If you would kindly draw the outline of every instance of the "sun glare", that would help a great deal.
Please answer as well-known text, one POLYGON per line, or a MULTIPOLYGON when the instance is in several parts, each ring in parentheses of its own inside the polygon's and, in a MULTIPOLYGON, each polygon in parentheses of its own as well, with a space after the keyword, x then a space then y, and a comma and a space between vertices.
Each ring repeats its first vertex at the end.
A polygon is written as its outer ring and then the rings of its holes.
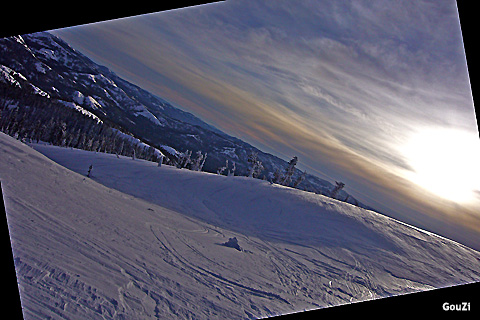
POLYGON ((459 203, 467 203, 474 200, 476 191, 480 190, 480 140, 478 135, 464 131, 449 129, 426 129, 415 134, 401 150, 412 170, 407 173, 407 178, 419 186, 436 195, 449 200, 459 203))

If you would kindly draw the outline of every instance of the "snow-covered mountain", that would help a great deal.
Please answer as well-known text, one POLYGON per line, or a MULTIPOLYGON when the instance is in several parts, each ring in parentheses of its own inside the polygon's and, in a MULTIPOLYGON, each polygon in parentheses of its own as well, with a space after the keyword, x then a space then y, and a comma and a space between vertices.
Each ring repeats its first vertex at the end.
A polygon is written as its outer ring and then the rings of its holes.
POLYGON ((250 319, 342 304, 479 281, 480 277, 480 253, 454 242, 367 210, 326 197, 245 177, 230 177, 178 168, 110 154, 37 144, 30 147, 0 132, 0 174, 22 305, 25 319, 250 319), (91 178, 84 176, 92 164, 91 178), (233 241, 238 247, 228 246, 233 241))
MULTIPOLYGON (((113 123, 147 143, 167 153, 171 152, 200 151, 208 156, 203 169, 209 172, 215 172, 229 160, 230 167, 235 161, 236 174, 246 175, 248 166, 248 156, 251 151, 258 153, 258 159, 264 166, 263 177, 287 167, 287 162, 277 157, 259 150, 245 142, 222 132, 189 113, 174 107, 166 101, 121 78, 104 66, 98 65, 57 37, 47 32, 37 33, 0 39, 0 81, 15 85, 22 81, 35 89, 35 94, 40 95, 47 99, 58 101, 69 107, 113 123)), ((302 189, 327 194, 334 188, 333 184, 308 173, 305 180, 301 185, 302 189)), ((363 207, 368 207, 341 189, 338 197, 363 207)), ((293 182, 300 176, 301 172, 297 168, 293 176, 293 182)))
POLYGON ((180 120, 187 124, 200 126, 210 130, 215 129, 191 114, 173 107, 165 101, 120 78, 107 68, 96 64, 87 57, 74 49, 58 37, 46 32, 32 34, 5 38, 0 41, 0 63, 14 70, 22 75, 53 98, 73 102, 89 110, 94 110, 99 113, 126 124, 130 123, 142 124, 147 120, 158 126, 175 126, 176 122, 180 120), (121 118, 126 116, 128 120, 121 118))

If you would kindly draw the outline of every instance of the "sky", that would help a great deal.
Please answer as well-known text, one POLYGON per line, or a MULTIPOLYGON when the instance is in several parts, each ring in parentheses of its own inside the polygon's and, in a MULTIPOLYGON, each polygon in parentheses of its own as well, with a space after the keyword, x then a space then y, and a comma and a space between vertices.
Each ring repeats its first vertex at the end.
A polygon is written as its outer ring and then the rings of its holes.
POLYGON ((122 77, 192 113, 221 130, 288 161, 295 155, 299 160, 298 167, 329 181, 343 181, 346 191, 385 214, 470 245, 476 243, 480 251, 480 143, 457 9, 455 1, 384 1, 232 0, 222 2, 55 30, 55 34, 96 62, 108 67, 122 77))

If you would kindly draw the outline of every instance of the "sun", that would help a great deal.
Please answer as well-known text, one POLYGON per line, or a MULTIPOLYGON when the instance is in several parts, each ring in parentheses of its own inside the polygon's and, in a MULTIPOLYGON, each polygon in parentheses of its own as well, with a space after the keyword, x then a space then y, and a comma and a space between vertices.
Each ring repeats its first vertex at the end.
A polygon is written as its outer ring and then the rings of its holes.
POLYGON ((406 144, 400 150, 412 170, 405 173, 408 179, 426 190, 440 197, 459 203, 467 203, 475 200, 480 191, 480 140, 477 134, 461 130, 451 129, 424 129, 412 135, 406 144))

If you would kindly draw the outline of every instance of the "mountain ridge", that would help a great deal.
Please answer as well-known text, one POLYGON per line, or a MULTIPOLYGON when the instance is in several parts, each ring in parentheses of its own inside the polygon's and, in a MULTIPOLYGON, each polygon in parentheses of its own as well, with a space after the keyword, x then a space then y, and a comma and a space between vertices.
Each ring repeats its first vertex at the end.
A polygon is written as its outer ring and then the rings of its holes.
MULTIPOLYGON (((231 136, 212 126, 190 113, 173 106, 165 100, 122 78, 105 66, 98 65, 89 58, 73 48, 60 38, 47 32, 40 32, 35 34, 23 35, 0 39, 0 63, 25 77, 29 82, 47 95, 49 99, 54 99, 74 104, 103 120, 108 120, 120 126, 133 135, 156 148, 166 151, 172 148, 177 151, 174 156, 188 150, 195 152, 200 151, 208 155, 203 170, 214 173, 220 168, 235 163, 236 175, 247 175, 249 165, 248 158, 251 153, 256 153, 264 168, 259 177, 267 178, 276 171, 282 171, 289 165, 286 161, 273 155, 266 153, 239 139, 231 136)), ((334 189, 334 184, 308 173, 300 187, 305 190, 327 195, 334 189)), ((373 209, 363 204, 343 190, 339 190, 338 198, 368 209, 373 209)), ((294 169, 292 181, 299 179, 302 174, 301 170, 294 169)))

